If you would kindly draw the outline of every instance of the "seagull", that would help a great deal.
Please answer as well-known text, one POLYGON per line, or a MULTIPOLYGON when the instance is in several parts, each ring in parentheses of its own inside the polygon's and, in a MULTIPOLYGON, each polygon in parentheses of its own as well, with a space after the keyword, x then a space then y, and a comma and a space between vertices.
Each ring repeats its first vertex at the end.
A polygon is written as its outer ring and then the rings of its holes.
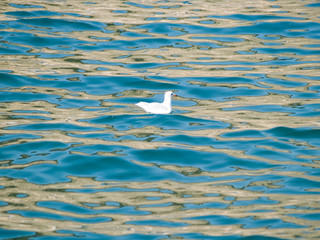
POLYGON ((174 92, 170 91, 166 91, 164 95, 164 100, 162 103, 154 102, 151 103, 143 102, 136 103, 135 105, 140 107, 146 111, 147 113, 158 114, 167 114, 171 113, 172 109, 171 104, 171 100, 172 96, 178 96, 172 93, 174 92))

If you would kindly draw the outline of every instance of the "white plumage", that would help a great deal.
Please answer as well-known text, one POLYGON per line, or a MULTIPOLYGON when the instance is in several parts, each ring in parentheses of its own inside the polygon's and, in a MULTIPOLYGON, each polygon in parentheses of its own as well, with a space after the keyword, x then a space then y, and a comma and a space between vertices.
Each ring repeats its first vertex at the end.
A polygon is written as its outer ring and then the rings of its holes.
POLYGON ((175 96, 172 91, 166 91, 164 95, 164 101, 161 103, 155 102, 149 103, 145 102, 141 102, 134 104, 144 109, 147 113, 160 114, 167 114, 171 113, 172 109, 171 104, 171 100, 172 96, 175 96))

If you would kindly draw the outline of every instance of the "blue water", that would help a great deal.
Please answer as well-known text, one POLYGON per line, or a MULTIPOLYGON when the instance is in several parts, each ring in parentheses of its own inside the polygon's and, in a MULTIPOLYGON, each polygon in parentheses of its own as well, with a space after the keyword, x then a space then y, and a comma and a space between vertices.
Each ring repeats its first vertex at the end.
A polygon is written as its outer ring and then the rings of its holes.
POLYGON ((0 17, 0 116, 0 238, 40 240, 61 239, 151 239, 314 239, 320 237, 320 57, 320 41, 319 1, 247 1, 234 4, 227 1, 136 1, 74 1, 30 1, 26 4, 4 3, 0 17), (142 101, 161 101, 166 90, 173 90, 178 96, 173 98, 173 113, 166 115, 148 114, 133 104, 142 101))

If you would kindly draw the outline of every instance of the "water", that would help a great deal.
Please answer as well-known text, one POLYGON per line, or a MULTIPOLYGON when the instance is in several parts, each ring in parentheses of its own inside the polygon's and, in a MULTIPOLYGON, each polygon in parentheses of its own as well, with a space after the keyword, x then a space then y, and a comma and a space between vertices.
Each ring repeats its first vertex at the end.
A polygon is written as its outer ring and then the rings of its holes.
POLYGON ((1 97, 0 164, 0 203, 0 239, 28 239, 37 240, 60 239, 256 239, 314 239, 320 236, 319 176, 320 144, 319 58, 320 44, 319 1, 243 1, 235 3, 228 1, 141 1, 49 1, 10 2, 2 3, 0 19, 0 90, 1 97), (173 99, 173 113, 169 115, 150 115, 133 105, 139 101, 161 101, 165 90, 173 90, 179 96, 173 99))

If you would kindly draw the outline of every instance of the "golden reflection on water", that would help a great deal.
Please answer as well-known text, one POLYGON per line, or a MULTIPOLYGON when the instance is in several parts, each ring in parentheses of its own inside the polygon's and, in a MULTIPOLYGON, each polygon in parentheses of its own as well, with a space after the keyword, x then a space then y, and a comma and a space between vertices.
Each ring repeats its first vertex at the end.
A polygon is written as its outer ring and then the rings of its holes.
MULTIPOLYGON (((314 1, 303 1, 295 2, 288 0, 274 2, 270 1, 243 1, 236 6, 228 1, 194 1, 190 4, 182 4, 182 2, 172 2, 160 3, 156 0, 148 1, 136 1, 140 4, 154 6, 154 8, 141 8, 119 1, 104 1, 100 0, 92 4, 87 4, 77 1, 56 1, 52 2, 32 1, 27 4, 42 6, 46 9, 54 12, 79 14, 81 16, 64 15, 52 17, 59 19, 70 19, 99 22, 107 24, 107 29, 115 32, 105 33, 99 31, 89 32, 77 31, 65 33, 57 33, 57 37, 69 37, 94 43, 104 42, 108 44, 108 39, 132 41, 136 38, 122 36, 122 29, 136 33, 146 34, 152 37, 179 39, 195 42, 209 42, 218 44, 222 48, 209 48, 205 50, 196 47, 188 48, 180 48, 166 47, 158 49, 144 49, 132 51, 107 50, 101 51, 87 51, 76 49, 64 50, 53 50, 46 48, 32 49, 32 52, 47 53, 74 54, 76 55, 63 58, 39 58, 35 56, 6 56, 2 61, 6 69, 25 76, 36 76, 42 74, 73 74, 79 69, 84 70, 86 75, 99 75, 112 76, 122 74, 141 76, 145 74, 159 74, 170 77, 193 76, 240 76, 249 72, 248 71, 220 69, 222 67, 213 65, 207 66, 190 64, 189 62, 198 61, 199 57, 210 57, 212 62, 224 62, 235 61, 254 63, 264 62, 273 60, 275 56, 264 54, 238 54, 239 50, 251 53, 253 48, 265 47, 265 43, 271 42, 277 44, 282 44, 277 48, 292 48, 313 49, 305 45, 318 43, 317 39, 301 38, 281 38, 272 40, 263 40, 253 35, 231 35, 245 41, 235 42, 222 42, 217 40, 199 39, 194 39, 192 34, 183 34, 179 36, 169 36, 162 34, 150 34, 144 29, 134 28, 139 25, 152 23, 147 17, 153 17, 160 18, 155 22, 164 22, 186 24, 213 27, 213 32, 209 35, 197 34, 197 37, 212 37, 215 28, 225 28, 250 25, 252 21, 243 21, 232 19, 214 18, 214 24, 202 24, 201 21, 213 20, 207 16, 221 16, 237 14, 263 15, 276 16, 280 10, 282 17, 299 18, 289 20, 296 22, 304 22, 309 21, 318 22, 317 8, 308 7, 304 6, 314 1), (107 66, 108 70, 97 71, 97 67, 107 67, 103 64, 83 64, 80 60, 94 60, 99 61, 129 63, 135 63, 137 59, 142 59, 146 62, 174 62, 193 69, 174 70, 163 67, 149 70, 142 74, 133 69, 117 66, 107 66), (129 57, 119 60, 118 56, 130 55, 129 57), (177 5, 180 7, 170 8, 160 7, 177 5), (122 10, 122 14, 116 11, 122 10)), ((317 74, 315 70, 297 69, 296 65, 281 66, 267 65, 253 66, 249 73, 264 73, 271 77, 277 77, 291 73, 313 76, 317 74)), ((308 56, 298 56, 299 61, 310 61, 319 60, 315 54, 308 56)), ((28 31, 38 36, 45 36, 54 37, 39 29, 28 31)), ((311 63, 299 64, 299 68, 314 67, 318 65, 311 63)), ((3 10, 8 12, 18 10, 8 5, 3 10)), ((2 14, 0 19, 7 20, 13 20, 10 16, 2 14)), ((294 54, 284 53, 280 55, 296 58, 294 54)), ((240 64, 234 64, 226 67, 247 67, 240 64)), ((265 22, 286 21, 287 19, 271 20, 265 22)), ((9 1, 20 5, 22 1, 9 1)), ((230 35, 219 35, 216 37, 230 37, 230 35)))
MULTIPOLYGON (((10 204, 1 207, 2 213, 0 217, 2 227, 8 229, 42 232, 42 234, 59 235, 56 231, 66 229, 73 231, 87 231, 109 235, 120 235, 137 233, 144 234, 172 234, 198 232, 210 236, 237 235, 247 236, 254 235, 275 236, 288 239, 292 239, 298 236, 307 236, 311 238, 318 236, 316 230, 318 221, 309 221, 289 215, 303 213, 307 207, 310 213, 317 213, 319 197, 315 195, 300 195, 268 194, 267 196, 271 203, 242 205, 234 204, 239 201, 248 201, 266 197, 264 193, 234 188, 228 185, 226 181, 220 181, 200 183, 185 183, 169 181, 147 182, 99 182, 93 179, 71 177, 72 182, 47 185, 38 185, 19 180, 1 178, 1 185, 5 188, 1 189, 1 200, 10 204), (303 226, 303 228, 290 228, 286 231, 282 228, 272 228, 262 227, 252 228, 236 224, 213 226, 204 220, 188 219, 193 217, 210 216, 212 215, 223 215, 231 218, 276 219, 303 226), (136 215, 111 213, 104 213, 91 215, 53 209, 39 206, 38 202, 53 201, 65 203, 95 211, 113 209, 118 209, 122 207, 131 206, 138 211, 147 211, 153 214, 136 215), (93 224, 74 221, 62 221, 45 218, 28 218, 7 212, 11 210, 46 212, 81 219, 85 219, 97 217, 103 217, 112 218, 110 222, 95 223, 93 224), (150 220, 155 219, 177 223, 184 223, 188 225, 181 227, 161 227, 145 225, 141 226, 128 223, 129 221, 150 220), (217 202, 226 205, 226 207, 206 207, 205 203, 217 202), (23 198, 17 196, 17 194, 26 194, 23 198), (95 191, 87 194, 87 189, 95 191), (189 209, 190 204, 196 207, 189 209), (107 202, 117 203, 111 205, 107 202)), ((260 183, 269 188, 273 185, 271 181, 260 183)))
MULTIPOLYGON (((318 177, 299 172, 268 169, 254 171, 239 169, 233 172, 216 173, 203 171, 196 167, 184 167, 167 164, 158 167, 187 175, 212 177, 213 182, 187 183, 168 181, 146 182, 99 182, 95 179, 71 177, 71 182, 45 185, 38 185, 19 179, 1 178, 0 200, 9 203, 1 207, 0 221, 3 229, 35 231, 42 234, 59 235, 58 230, 87 231, 111 235, 120 235, 136 233, 146 234, 200 233, 212 236, 235 235, 261 235, 292 239, 298 237, 317 238, 319 221, 304 220, 290 215, 300 213, 319 213, 319 195, 313 194, 305 195, 273 194, 234 188, 229 184, 245 176, 272 174, 302 178, 317 181, 318 177), (204 220, 184 219, 207 215, 221 215, 233 218, 277 219, 306 227, 300 228, 247 228, 237 224, 213 226, 204 220), (36 204, 42 201, 58 201, 97 210, 118 208, 105 203, 115 202, 122 206, 132 206, 138 210, 149 211, 153 214, 144 215, 102 214, 89 215, 40 207, 36 204), (7 212, 11 210, 36 211, 86 219, 90 217, 109 217, 113 221, 93 224, 72 221, 62 221, 45 218, 30 218, 7 212), (183 227, 159 227, 147 225, 124 224, 129 221, 154 219, 191 224, 183 227), (232 205, 234 201, 252 200, 267 196, 275 204, 232 205), (210 202, 227 204, 227 208, 216 208, 200 207, 210 202), (218 177, 234 176, 239 176, 236 180, 214 181, 218 177), (135 191, 107 191, 114 186, 135 191), (90 194, 80 191, 93 188, 96 192, 90 194), (184 204, 194 204, 200 208, 186 208, 184 204), (159 197, 159 199, 150 201, 148 197, 159 197), (23 199, 16 194, 27 194, 23 199), (97 204, 90 207, 84 203, 97 204), (71 192, 73 188, 80 192, 71 192)), ((175 37, 148 33, 145 29, 134 28, 139 25, 152 23, 147 17, 157 17, 159 22, 180 23, 194 25, 202 25, 199 21, 214 20, 206 16, 239 14, 260 15, 277 15, 277 11, 285 10, 282 16, 306 18, 292 21, 303 22, 308 21, 319 22, 317 8, 303 6, 314 1, 253 1, 249 0, 236 4, 226 0, 216 1, 199 0, 183 5, 182 1, 162 2, 154 0, 135 1, 155 8, 139 8, 121 1, 106 1, 98 0, 93 4, 87 4, 77 1, 32 1, 26 4, 43 6, 43 10, 78 14, 82 16, 61 15, 54 18, 94 21, 108 24, 107 29, 115 32, 105 33, 98 31, 54 33, 59 37, 63 36, 96 43, 110 41, 106 39, 131 41, 137 39, 121 36, 121 29, 158 38, 179 39, 194 43, 209 42, 218 44, 220 48, 201 49, 195 45, 189 48, 164 47, 159 49, 86 51, 77 49, 68 50, 54 50, 46 48, 34 48, 29 52, 36 53, 73 54, 63 58, 45 58, 27 55, 8 55, 0 56, 1 69, 10 71, 14 74, 36 78, 45 74, 59 75, 80 74, 87 76, 133 76, 158 75, 168 77, 242 77, 250 73, 264 74, 268 77, 292 81, 303 81, 287 75, 317 76, 317 55, 297 55, 282 52, 281 56, 296 59, 296 65, 261 65, 256 63, 272 61, 279 56, 259 53, 251 54, 238 54, 244 52, 252 53, 253 48, 263 48, 270 40, 263 40, 253 35, 233 35, 244 41, 232 42, 206 39, 213 35, 196 35, 204 39, 194 39, 190 33, 175 37), (142 62, 161 63, 176 63, 185 69, 172 69, 170 65, 144 71, 120 66, 103 64, 105 62, 129 64, 142 62), (85 64, 83 60, 97 60, 96 64, 85 64), (230 70, 230 68, 249 67, 250 70, 230 70), (159 8, 164 5, 169 6, 181 5, 177 8, 159 8), (253 63, 245 66, 240 62, 253 63), (99 67, 108 68, 102 71, 99 67)), ((18 102, 7 102, 1 106, 0 134, 36 134, 41 139, 18 139, 14 142, 5 142, 0 146, 30 142, 55 141, 66 143, 120 145, 138 149, 153 149, 170 146, 169 142, 151 142, 132 140, 112 141, 95 138, 84 138, 72 136, 61 130, 14 130, 7 127, 37 123, 69 123, 77 126, 102 128, 99 133, 112 134, 117 137, 128 135, 137 136, 148 135, 171 136, 177 134, 178 130, 165 130, 155 126, 119 131, 107 124, 93 124, 83 120, 109 115, 134 115, 142 113, 130 104, 120 103, 126 108, 112 108, 114 104, 111 100, 122 98, 111 95, 92 95, 82 91, 73 92, 53 87, 23 87, 6 90, 12 92, 30 92, 56 95, 64 99, 82 100, 87 99, 100 102, 100 107, 90 107, 65 109, 46 101, 18 102), (44 111, 33 113, 13 112, 26 109, 32 111, 44 111), (48 119, 23 118, 32 115, 40 116, 48 119)), ((296 128, 308 126, 319 127, 320 119, 294 116, 284 112, 263 112, 244 110, 224 111, 229 108, 258 105, 273 105, 288 106, 298 104, 304 105, 318 103, 318 99, 305 98, 297 99, 281 94, 254 97, 239 97, 236 101, 218 102, 211 100, 197 100, 179 96, 176 101, 190 100, 196 103, 194 107, 173 106, 177 110, 185 111, 184 116, 225 122, 230 124, 230 128, 191 131, 179 129, 179 133, 191 136, 204 136, 223 140, 222 134, 248 129, 264 130, 282 126, 296 128)), ((184 146, 199 151, 218 152, 247 159, 254 159, 276 165, 278 161, 250 155, 242 151, 227 149, 216 149, 210 146, 184 146)), ((279 48, 290 48, 313 49, 305 45, 318 44, 318 40, 306 38, 281 38, 272 40, 279 48)), ((215 18, 211 28, 225 28, 239 26, 248 26, 251 22, 229 19, 215 18)), ((54 164, 58 162, 42 160, 29 163, 10 165, 9 161, 1 161, 0 169, 21 168, 43 163, 54 164)), ((308 87, 318 85, 318 80, 304 79, 306 86, 289 88, 291 92, 312 92, 308 87)), ((198 88, 204 84, 209 87, 222 86, 233 88, 235 84, 205 83, 200 80, 188 82, 198 88)), ((271 181, 250 182, 251 186, 264 186, 271 189, 282 187, 271 181)), ((288 90, 287 87, 263 82, 264 86, 279 90, 288 90)), ((54 37, 39 29, 28 31, 39 36, 54 37)), ((319 160, 302 164, 311 168, 319 168, 319 160)), ((235 86, 253 89, 264 89, 258 86, 247 84, 238 84, 235 86)), ((18 11, 7 3, 2 8, 2 12, 18 11)), ((123 92, 124 97, 134 97, 137 93, 130 89, 123 92)), ((284 166, 296 165, 296 161, 281 161, 284 166)), ((0 14, 0 20, 13 20, 9 15, 0 14)), ((141 90, 139 97, 148 97, 152 93, 141 90)), ((109 156, 117 153, 99 152, 100 155, 109 156)), ((82 131, 67 131, 81 136, 82 131)), ((21 0, 9 2, 21 5, 21 0)), ((230 37, 230 35, 217 35, 217 37, 230 37)), ((136 160, 135 164, 146 164, 136 160)), ((256 146, 264 149, 268 146, 256 146)), ((312 157, 300 155, 306 159, 312 157)))

